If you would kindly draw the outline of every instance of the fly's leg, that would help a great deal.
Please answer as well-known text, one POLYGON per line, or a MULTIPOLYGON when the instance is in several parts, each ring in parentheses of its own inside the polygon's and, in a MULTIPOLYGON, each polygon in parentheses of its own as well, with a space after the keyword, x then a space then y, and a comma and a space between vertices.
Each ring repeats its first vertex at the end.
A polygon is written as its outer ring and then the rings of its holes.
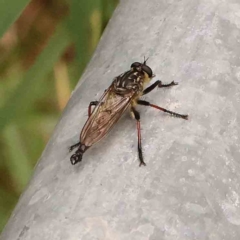
POLYGON ((69 147, 69 152, 70 152, 74 149, 80 146, 81 143, 79 142, 69 147))
POLYGON ((157 87, 161 88, 164 87, 169 87, 174 86, 179 84, 177 82, 176 84, 173 80, 171 83, 167 84, 161 84, 163 83, 159 80, 157 80, 157 81, 144 90, 142 95, 148 94, 150 92, 157 87))
POLYGON ((177 82, 176 84, 173 80, 171 83, 167 84, 162 84, 160 80, 160 82, 158 86, 159 88, 168 87, 174 86, 179 84, 177 82))
MULTIPOLYGON (((93 101, 91 102, 90 103, 88 109, 88 116, 90 117, 92 112, 91 109, 92 106, 96 106, 98 103, 98 101, 93 101)), ((69 152, 70 152, 74 149, 80 146, 81 143, 79 142, 69 147, 69 152)))
POLYGON ((96 101, 91 101, 93 102, 90 102, 88 109, 88 117, 90 117, 92 113, 91 107, 94 106, 95 106, 100 102, 96 101))
POLYGON ((149 106, 155 108, 164 112, 166 112, 170 114, 175 117, 182 118, 186 120, 188 120, 188 115, 184 115, 170 111, 166 109, 150 103, 146 101, 142 100, 138 100, 137 103, 140 105, 149 106))
MULTIPOLYGON (((72 155, 71 160, 71 161, 73 165, 78 162, 81 161, 81 157, 79 156, 82 156, 83 152, 83 150, 82 152, 81 149, 80 150, 81 146, 84 146, 79 142, 69 147, 69 152, 70 152, 74 149, 78 147, 79 147, 79 148, 76 152, 76 153, 72 155)), ((97 101, 93 101, 91 102, 90 103, 88 109, 88 116, 90 117, 92 112, 91 109, 92 106, 96 106, 99 102, 97 101)))
POLYGON ((138 111, 133 107, 131 107, 131 112, 132 110, 133 115, 137 122, 137 126, 138 138, 138 151, 139 159, 140 163, 139 166, 143 165, 146 166, 145 161, 144 163, 143 156, 141 142, 141 136, 140 121, 140 115, 138 111))

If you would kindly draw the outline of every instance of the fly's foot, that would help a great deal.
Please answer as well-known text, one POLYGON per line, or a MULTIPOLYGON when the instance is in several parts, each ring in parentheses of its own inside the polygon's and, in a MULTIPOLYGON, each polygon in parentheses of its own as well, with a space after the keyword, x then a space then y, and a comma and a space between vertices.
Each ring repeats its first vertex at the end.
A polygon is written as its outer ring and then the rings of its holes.
POLYGON ((165 87, 169 87, 174 86, 179 84, 173 81, 171 83, 167 84, 162 84, 161 80, 158 85, 159 88, 165 87))
POLYGON ((141 161, 139 165, 139 167, 143 166, 141 165, 146 166, 146 163, 143 161, 141 161))
POLYGON ((72 165, 74 165, 81 161, 82 159, 82 153, 81 152, 77 152, 71 156, 70 160, 72 165))
POLYGON ((71 152, 74 148, 75 147, 71 146, 68 148, 69 152, 71 152))
POLYGON ((80 146, 80 142, 78 143, 73 145, 68 148, 69 149, 69 153, 70 152, 74 149, 80 146))
POLYGON ((184 115, 176 113, 171 114, 175 117, 180 118, 187 120, 188 120, 188 115, 184 115))
POLYGON ((177 84, 179 83, 172 81, 169 86, 179 85, 177 84))

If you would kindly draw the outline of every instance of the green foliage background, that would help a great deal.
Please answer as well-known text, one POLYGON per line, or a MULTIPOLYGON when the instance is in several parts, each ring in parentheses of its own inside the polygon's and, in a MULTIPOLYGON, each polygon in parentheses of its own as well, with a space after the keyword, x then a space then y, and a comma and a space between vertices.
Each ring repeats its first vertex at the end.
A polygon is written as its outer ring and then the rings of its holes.
POLYGON ((0 137, 0 233, 6 223, 22 191, 31 177, 33 168, 50 136, 63 108, 68 100, 69 96, 85 67, 111 15, 117 4, 117 0, 31 0, 0 0, 0 137))

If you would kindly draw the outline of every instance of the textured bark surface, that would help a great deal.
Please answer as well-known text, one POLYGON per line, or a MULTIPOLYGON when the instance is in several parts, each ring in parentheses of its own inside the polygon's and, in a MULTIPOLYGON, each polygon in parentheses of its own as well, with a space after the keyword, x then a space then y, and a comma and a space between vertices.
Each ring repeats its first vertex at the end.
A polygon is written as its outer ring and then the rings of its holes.
POLYGON ((223 240, 240 240, 240 142, 239 138, 240 126, 240 4, 238 0, 221 1, 213 0, 185 0, 179 1, 165 0, 124 0, 120 4, 108 26, 86 71, 74 92, 36 168, 32 179, 21 198, 10 220, 2 234, 2 240, 74 240, 78 239, 135 240, 170 240, 174 239, 189 240, 223 240), (139 107, 141 113, 143 146, 147 167, 138 168, 136 124, 126 113, 107 137, 86 152, 80 165, 72 166, 69 161, 68 147, 78 141, 79 132, 87 118, 87 107, 90 101, 98 99, 111 82, 114 77, 127 70, 133 61, 143 61, 143 56, 150 57, 148 63, 156 75, 154 80, 161 79, 165 84, 175 80, 180 84, 170 89, 157 89, 148 95, 144 99, 173 111, 190 114, 190 121, 176 119, 154 109, 139 107))

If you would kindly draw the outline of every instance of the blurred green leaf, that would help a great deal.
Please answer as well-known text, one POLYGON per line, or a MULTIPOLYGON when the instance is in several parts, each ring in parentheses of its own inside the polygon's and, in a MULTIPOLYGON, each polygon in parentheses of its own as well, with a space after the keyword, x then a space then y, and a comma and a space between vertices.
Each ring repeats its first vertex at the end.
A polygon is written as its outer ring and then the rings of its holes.
POLYGON ((1 234, 1 230, 4 226, 11 213, 12 209, 14 206, 16 202, 17 198, 16 196, 8 192, 3 189, 0 188, 0 232, 1 234))
POLYGON ((38 93, 42 86, 42 82, 47 75, 52 69, 54 65, 70 42, 69 36, 66 33, 62 28, 58 28, 46 47, 39 56, 36 61, 34 65, 25 73, 21 82, 13 92, 5 104, 0 110, 0 132, 4 126, 10 122, 15 119, 16 120, 24 114, 29 108, 32 104, 36 98, 38 93))
POLYGON ((1 17, 0 26, 0 39, 6 31, 11 25, 20 15, 24 9, 30 1, 31 0, 0 0, 0 19, 1 17))
POLYGON ((23 121, 18 122, 18 126, 21 133, 22 140, 27 151, 29 157, 30 163, 32 167, 36 164, 36 159, 38 159, 41 154, 42 150, 46 144, 46 143, 50 137, 56 123, 59 114, 49 114, 39 113, 39 111, 35 111, 28 115, 27 116, 24 122, 23 121))
MULTIPOLYGON (((16 86, 18 82, 21 82, 23 74, 23 72, 19 65, 18 66, 15 64, 11 64, 14 65, 9 67, 11 74, 8 74, 4 75, 4 81, 2 76, 1 78, 0 85, 0 109, 3 107, 5 103, 7 98, 11 92, 16 86)), ((0 71, 1 73, 1 69, 0 71)))
POLYGON ((103 14, 102 12, 103 18, 103 28, 105 28, 115 9, 118 3, 118 0, 110 0, 112 1, 106 0, 102 0, 102 10, 103 14))
POLYGON ((20 132, 15 124, 11 124, 9 125, 4 130, 3 135, 5 146, 5 150, 7 153, 8 157, 8 161, 6 161, 7 168, 10 169, 10 173, 12 176, 13 181, 14 179, 14 188, 20 193, 26 185, 30 177, 32 169, 31 165, 27 156, 26 150, 26 146, 24 146, 24 142, 22 141, 20 132), (20 165, 19 161, 21 161, 20 165))
MULTIPOLYGON (((33 10, 39 10, 39 4, 45 3, 41 11, 37 11, 36 17, 33 24, 35 30, 34 35, 28 34, 21 35, 21 27, 17 26, 12 39, 14 44, 12 45, 7 44, 8 48, 2 50, 7 55, 1 56, 2 62, 1 73, 2 81, 0 81, 0 129, 1 133, 0 146, 0 232, 5 224, 18 197, 20 189, 23 188, 31 174, 30 171, 41 153, 50 136, 59 115, 58 100, 56 97, 56 88, 55 81, 51 81, 56 77, 51 71, 68 44, 75 42, 75 48, 71 47, 65 52, 64 57, 60 59, 67 62, 68 70, 68 76, 73 87, 75 85, 89 60, 102 32, 111 16, 112 12, 117 4, 118 0, 91 0, 87 1, 79 0, 65 0, 49 1, 33 0, 33 10), (60 20, 65 29, 57 29, 55 33, 49 41, 45 48, 36 60, 34 65, 27 71, 23 71, 22 64, 24 59, 19 52, 29 50, 22 47, 22 42, 31 48, 27 57, 36 56, 35 54, 42 50, 42 46, 39 46, 35 38, 50 36, 47 34, 40 33, 44 24, 50 25, 50 29, 55 28, 57 23, 51 19, 56 19, 56 11, 55 6, 65 6, 60 3, 65 2, 69 3, 69 17, 63 21, 64 15, 60 20), (53 18, 48 13, 54 14, 53 18)), ((30 0, 0 0, 0 37, 6 32, 11 24, 16 20, 30 0)), ((33 11, 25 11, 22 15, 24 19, 28 19, 28 14, 32 15, 33 11)))
MULTIPOLYGON (((74 40, 75 45, 77 54, 76 53, 76 58, 77 64, 79 68, 79 73, 81 73, 89 60, 92 53, 92 40, 94 43, 96 38, 93 31, 91 21, 92 17, 94 22, 94 16, 91 14, 99 15, 101 16, 101 0, 91 0, 87 1, 83 0, 72 0, 70 6, 70 14, 66 22, 67 27, 74 40)), ((98 27, 101 34, 101 17, 96 17, 98 24, 98 27)), ((100 33, 98 37, 100 37, 100 33)))

